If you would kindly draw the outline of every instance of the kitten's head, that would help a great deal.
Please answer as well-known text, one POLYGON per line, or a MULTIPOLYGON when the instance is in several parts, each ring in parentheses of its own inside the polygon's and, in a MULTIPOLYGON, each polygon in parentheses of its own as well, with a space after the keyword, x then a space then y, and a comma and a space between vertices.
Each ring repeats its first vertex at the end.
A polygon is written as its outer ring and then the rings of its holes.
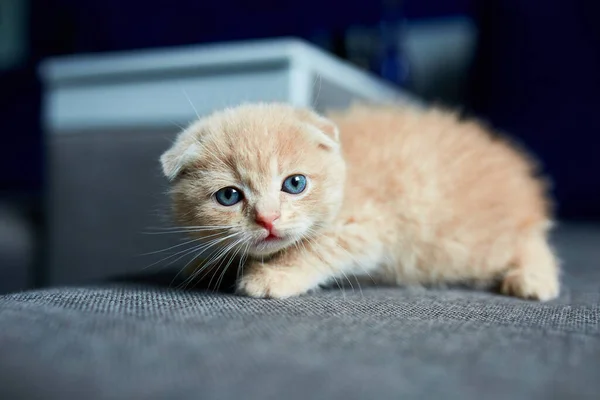
POLYGON ((330 121, 310 111, 280 104, 252 104, 217 112, 193 124, 180 134, 173 146, 161 156, 162 171, 171 182, 174 211, 178 223, 189 227, 195 234, 214 241, 214 249, 241 250, 254 257, 273 254, 286 248, 303 238, 310 238, 334 220, 341 206, 345 177, 345 165, 340 152, 337 127, 330 121))

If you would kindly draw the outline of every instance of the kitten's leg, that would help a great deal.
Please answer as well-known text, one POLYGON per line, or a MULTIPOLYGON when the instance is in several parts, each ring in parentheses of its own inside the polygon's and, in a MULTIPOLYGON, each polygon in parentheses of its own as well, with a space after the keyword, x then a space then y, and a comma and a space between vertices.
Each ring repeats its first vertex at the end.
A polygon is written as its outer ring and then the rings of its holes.
POLYGON ((350 277, 369 275, 370 271, 378 266, 382 251, 382 245, 375 242, 373 238, 365 235, 365 229, 361 229, 357 224, 344 225, 337 231, 324 234, 287 250, 284 254, 264 263, 256 261, 250 263, 237 285, 238 292, 254 297, 284 298, 302 294, 323 284, 331 282, 335 279, 342 280, 353 279, 350 277))
POLYGON ((536 233, 529 237, 522 243, 517 255, 516 261, 507 272, 503 280, 501 289, 504 294, 513 295, 521 298, 539 300, 545 301, 553 299, 559 295, 559 269, 557 261, 543 233, 536 233))

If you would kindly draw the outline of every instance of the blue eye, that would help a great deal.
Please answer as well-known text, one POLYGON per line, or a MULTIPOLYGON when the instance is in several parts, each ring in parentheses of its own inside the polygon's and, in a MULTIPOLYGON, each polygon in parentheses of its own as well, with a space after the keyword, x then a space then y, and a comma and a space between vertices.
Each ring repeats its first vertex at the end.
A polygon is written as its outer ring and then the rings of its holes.
POLYGON ((224 206, 232 206, 236 204, 242 200, 243 196, 242 192, 233 187, 225 187, 216 192, 215 197, 218 203, 224 206))
POLYGON ((282 191, 292 194, 298 194, 304 191, 306 187, 307 183, 307 178, 303 175, 292 175, 285 179, 282 186, 282 191))

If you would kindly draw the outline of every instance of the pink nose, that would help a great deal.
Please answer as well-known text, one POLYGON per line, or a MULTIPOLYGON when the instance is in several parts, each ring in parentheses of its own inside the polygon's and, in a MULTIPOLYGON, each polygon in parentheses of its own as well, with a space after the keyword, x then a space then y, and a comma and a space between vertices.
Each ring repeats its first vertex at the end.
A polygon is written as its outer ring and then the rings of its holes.
POLYGON ((257 224, 265 228, 269 231, 272 231, 274 221, 278 219, 280 217, 280 213, 259 214, 261 213, 257 214, 255 220, 257 224))

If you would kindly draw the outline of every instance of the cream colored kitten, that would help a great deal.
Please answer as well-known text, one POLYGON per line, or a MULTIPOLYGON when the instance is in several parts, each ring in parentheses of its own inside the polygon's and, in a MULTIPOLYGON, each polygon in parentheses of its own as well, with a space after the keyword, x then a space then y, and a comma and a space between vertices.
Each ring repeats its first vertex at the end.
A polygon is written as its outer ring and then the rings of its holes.
POLYGON ((249 256, 237 285, 238 291, 253 297, 283 298, 302 294, 318 286, 351 276, 367 276, 386 283, 403 284, 470 283, 487 285, 500 280, 502 293, 546 301, 559 295, 559 268, 546 238, 550 220, 544 186, 534 175, 536 171, 526 157, 473 121, 461 121, 453 114, 442 111, 394 107, 356 107, 327 119, 312 112, 281 104, 249 104, 215 113, 193 124, 179 135, 174 145, 161 158, 164 173, 172 182, 172 195, 176 220, 207 240, 207 248, 212 248, 211 268, 236 255, 249 256))

